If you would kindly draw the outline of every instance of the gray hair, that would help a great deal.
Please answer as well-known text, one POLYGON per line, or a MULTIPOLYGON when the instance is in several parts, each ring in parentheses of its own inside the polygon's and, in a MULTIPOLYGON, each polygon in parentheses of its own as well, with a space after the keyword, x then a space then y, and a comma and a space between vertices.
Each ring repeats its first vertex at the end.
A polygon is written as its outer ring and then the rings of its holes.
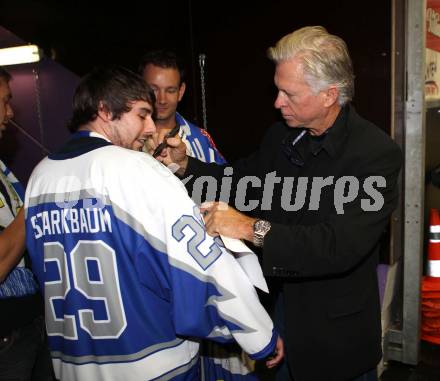
POLYGON ((276 63, 298 57, 301 61, 305 80, 316 94, 325 89, 331 85, 335 85, 339 89, 338 103, 342 106, 351 100, 354 95, 354 77, 351 59, 349 55, 347 47, 345 43, 340 37, 329 34, 325 28, 321 26, 308 26, 297 30, 285 36, 278 41, 275 46, 269 48, 267 53, 270 59, 276 63))

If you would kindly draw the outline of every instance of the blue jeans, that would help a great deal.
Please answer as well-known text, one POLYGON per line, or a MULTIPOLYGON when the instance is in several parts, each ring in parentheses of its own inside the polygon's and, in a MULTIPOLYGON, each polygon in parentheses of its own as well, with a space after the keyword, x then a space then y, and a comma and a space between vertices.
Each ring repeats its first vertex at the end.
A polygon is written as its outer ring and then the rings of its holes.
POLYGON ((9 335, 5 337, 0 337, 0 380, 5 381, 54 381, 52 362, 47 344, 44 321, 43 317, 38 317, 30 324, 24 327, 15 330, 9 335))

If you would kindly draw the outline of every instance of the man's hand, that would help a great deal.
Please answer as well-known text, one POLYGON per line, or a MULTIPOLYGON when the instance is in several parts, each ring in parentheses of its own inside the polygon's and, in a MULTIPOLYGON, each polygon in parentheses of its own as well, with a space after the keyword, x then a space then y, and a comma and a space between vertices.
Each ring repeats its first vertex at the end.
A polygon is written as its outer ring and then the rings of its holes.
POLYGON ((188 162, 188 158, 186 152, 186 146, 179 136, 174 137, 166 139, 167 146, 156 159, 164 164, 164 165, 173 167, 178 168, 175 172, 179 175, 183 175, 186 170, 188 162))
POLYGON ((206 202, 201 205, 200 209, 204 218, 206 229, 209 235, 216 236, 220 234, 231 238, 244 239, 249 241, 253 241, 253 225, 256 219, 247 216, 239 212, 224 202, 206 202))
POLYGON ((280 364, 280 363, 284 357, 284 345, 283 341, 280 336, 279 338, 278 336, 275 352, 273 357, 266 361, 266 365, 268 368, 272 368, 280 364))
POLYGON ((148 136, 146 140, 142 150, 147 153, 151 155, 152 155, 154 151, 158 144, 159 136, 159 135, 157 132, 153 134, 149 136, 148 136))

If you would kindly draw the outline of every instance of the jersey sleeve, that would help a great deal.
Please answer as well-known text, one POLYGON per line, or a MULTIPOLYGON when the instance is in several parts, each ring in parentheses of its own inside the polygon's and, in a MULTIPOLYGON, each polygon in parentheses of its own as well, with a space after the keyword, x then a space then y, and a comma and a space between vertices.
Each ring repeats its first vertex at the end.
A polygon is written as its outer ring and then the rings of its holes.
POLYGON ((136 205, 129 211, 138 223, 136 248, 133 259, 136 263, 137 273, 140 282, 153 293, 170 306, 170 313, 177 335, 212 339, 219 342, 228 342, 234 339, 253 359, 261 359, 272 353, 275 348, 277 334, 273 331, 273 324, 258 298, 256 291, 234 257, 222 246, 221 242, 206 234, 203 221, 197 207, 189 197, 180 181, 170 171, 145 155, 145 159, 139 160, 138 167, 124 173, 123 177, 135 175, 135 179, 126 179, 130 184, 124 193, 125 200, 136 200, 136 205))
POLYGON ((227 162, 223 156, 217 148, 211 136, 205 129, 201 129, 201 133, 204 138, 205 136, 206 142, 208 149, 212 149, 214 155, 214 160, 210 160, 210 162, 214 162, 218 164, 226 164, 227 162))

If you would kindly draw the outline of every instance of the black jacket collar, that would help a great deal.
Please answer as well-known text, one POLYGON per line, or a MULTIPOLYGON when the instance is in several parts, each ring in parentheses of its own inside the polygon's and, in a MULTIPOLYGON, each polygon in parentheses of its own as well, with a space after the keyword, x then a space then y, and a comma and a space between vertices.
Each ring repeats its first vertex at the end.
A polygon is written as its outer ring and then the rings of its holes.
POLYGON ((333 158, 340 155, 344 147, 349 131, 348 127, 349 121, 353 116, 355 112, 351 105, 345 105, 340 111, 338 116, 332 126, 328 129, 324 139, 323 138, 322 143, 319 147, 318 152, 314 151, 315 156, 319 151, 319 150, 323 149, 333 158))

